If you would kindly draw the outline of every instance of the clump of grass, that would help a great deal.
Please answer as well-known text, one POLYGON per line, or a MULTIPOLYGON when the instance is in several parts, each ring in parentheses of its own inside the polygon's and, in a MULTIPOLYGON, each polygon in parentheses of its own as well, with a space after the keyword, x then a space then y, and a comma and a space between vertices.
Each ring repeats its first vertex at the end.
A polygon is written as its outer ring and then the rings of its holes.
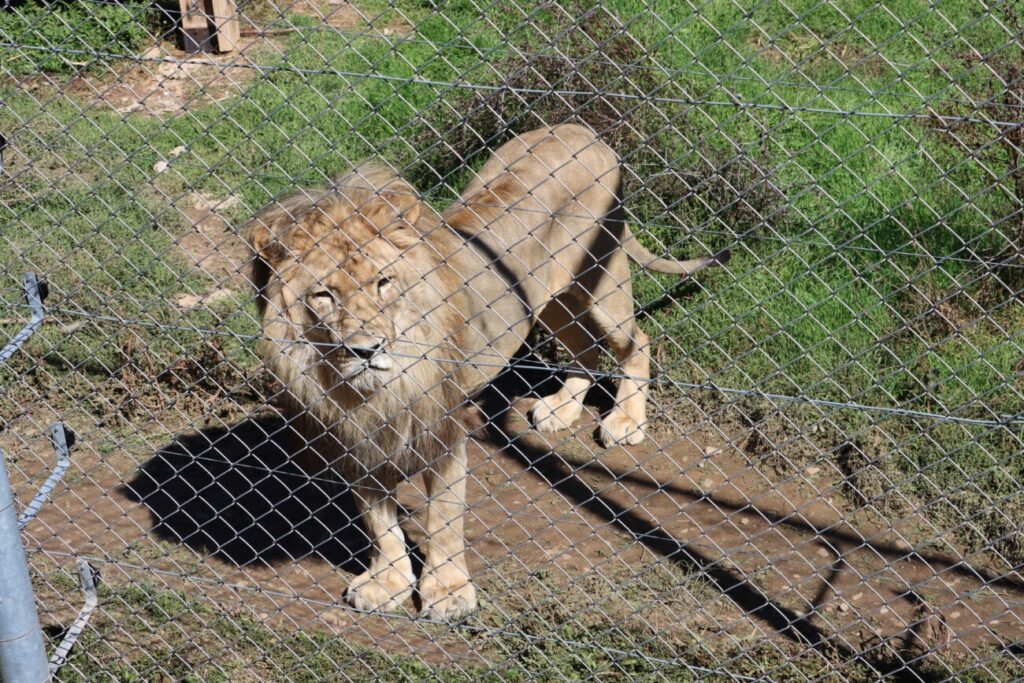
POLYGON ((71 73, 102 68, 109 60, 105 53, 134 55, 151 37, 151 30, 158 16, 149 3, 134 1, 105 3, 76 3, 28 2, 0 11, 0 41, 19 46, 12 48, 0 48, 0 58, 7 73, 16 76, 32 75, 42 71, 54 73, 71 73))

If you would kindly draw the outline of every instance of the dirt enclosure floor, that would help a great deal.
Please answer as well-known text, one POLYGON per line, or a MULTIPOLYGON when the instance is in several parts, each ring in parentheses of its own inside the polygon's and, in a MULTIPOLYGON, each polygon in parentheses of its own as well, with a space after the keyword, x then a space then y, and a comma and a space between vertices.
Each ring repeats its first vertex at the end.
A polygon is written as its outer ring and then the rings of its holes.
MULTIPOLYGON (((575 432, 545 438, 525 428, 522 400, 489 416, 494 425, 471 440, 468 532, 471 568, 482 597, 480 611, 461 625, 432 624, 409 615, 369 615, 346 608, 340 599, 351 573, 361 571, 366 542, 343 487, 303 475, 288 458, 295 442, 284 420, 271 410, 195 430, 181 426, 178 438, 169 439, 168 420, 149 422, 147 432, 97 447, 80 441, 71 473, 27 531, 46 624, 55 629, 70 622, 81 601, 74 587, 46 580, 46 575, 84 555, 100 568, 104 585, 116 587, 149 581, 200 599, 220 614, 259 621, 277 633, 322 631, 397 656, 462 666, 501 666, 508 649, 495 649, 495 638, 565 638, 567 624, 578 634, 604 628, 620 633, 613 650, 645 649, 653 641, 675 658, 729 668, 745 650, 818 653, 829 661, 921 661, 927 652, 971 662, 979 651, 1017 652, 1024 629, 1024 583, 1020 576, 915 543, 926 523, 909 517, 895 527, 842 507, 831 469, 781 481, 770 480, 727 443, 702 444, 656 434, 639 446, 602 451, 592 442, 593 415, 575 432)), ((20 430, 18 442, 34 444, 13 461, 14 487, 26 497, 52 457, 44 430, 20 430)), ((403 524, 413 548, 423 539, 421 485, 415 481, 400 493, 407 514, 403 524)), ((147 640, 117 617, 126 607, 112 598, 100 606, 112 613, 104 636, 128 647, 147 647, 147 640)), ((9 431, 0 446, 13 453, 9 431)))

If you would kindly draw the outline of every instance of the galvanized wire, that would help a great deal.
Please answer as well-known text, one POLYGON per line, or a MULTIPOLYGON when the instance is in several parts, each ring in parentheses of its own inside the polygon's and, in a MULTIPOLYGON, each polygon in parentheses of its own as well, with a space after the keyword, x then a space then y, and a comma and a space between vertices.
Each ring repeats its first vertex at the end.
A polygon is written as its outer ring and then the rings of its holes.
MULTIPOLYGON (((1011 1, 975 8, 829 2, 682 5, 241 3, 242 50, 218 57, 176 53, 168 26, 138 24, 143 6, 88 0, 79 29, 61 4, 0 9, 0 132, 9 143, 0 177, 0 305, 13 335, 28 321, 21 290, 9 285, 35 269, 55 284, 46 318, 0 363, 0 446, 23 505, 53 466, 44 425, 63 420, 78 431, 79 452, 26 524, 40 613, 50 635, 72 624, 83 636, 70 652, 51 639, 61 678, 1024 680, 1023 27, 1011 1), (615 149, 624 219, 658 256, 735 252, 728 267, 680 282, 632 271, 635 316, 652 341, 651 375, 605 350, 614 332, 587 330, 597 350, 579 363, 555 344, 603 304, 526 339, 518 355, 490 347, 442 358, 452 343, 404 340, 389 362, 430 360, 456 378, 467 366, 497 378, 472 402, 447 406, 414 439, 437 433, 454 416, 472 435, 461 497, 457 482, 394 485, 403 548, 419 545, 408 569, 425 576, 461 516, 438 525, 430 510, 466 504, 469 574, 478 587, 478 611, 449 621, 430 612, 378 612, 345 594, 367 562, 379 562, 364 528, 375 520, 358 501, 379 483, 300 467, 306 453, 340 458, 316 439, 317 404, 297 411, 287 393, 295 389, 261 367, 259 343, 325 357, 356 353, 349 345, 264 334, 243 271, 252 258, 237 227, 264 203, 297 187, 355 196, 366 180, 329 181, 357 149, 379 154, 417 184, 415 200, 573 224, 607 217, 565 207, 524 207, 547 180, 524 188, 513 201, 457 197, 484 159, 511 136, 547 124, 586 123, 615 149), (583 420, 550 434, 537 433, 537 398, 584 379, 593 383, 583 420), (652 413, 643 445, 601 441, 611 408, 642 395, 652 413), (84 630, 66 607, 81 601, 67 569, 77 557, 105 568, 84 630), (107 11, 130 17, 118 30, 99 23, 99 39, 84 26, 107 11), (9 20, 30 16, 31 27, 11 34, 9 20), (138 51, 124 46, 125 31, 139 31, 138 51)), ((398 419, 368 427, 345 451, 379 449, 398 419)), ((530 238, 505 246, 490 268, 515 264, 511 254, 530 238)), ((573 273, 577 284, 613 266, 609 261, 573 273)), ((319 429, 343 435, 346 416, 319 429)))

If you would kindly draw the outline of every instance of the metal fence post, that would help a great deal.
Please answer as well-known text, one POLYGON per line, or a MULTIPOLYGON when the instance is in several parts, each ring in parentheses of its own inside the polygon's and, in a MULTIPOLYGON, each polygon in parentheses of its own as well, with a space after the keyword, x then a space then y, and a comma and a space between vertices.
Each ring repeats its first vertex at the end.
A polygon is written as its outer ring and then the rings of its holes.
POLYGON ((49 680, 48 665, 43 638, 35 606, 34 597, 14 503, 14 496, 9 484, 5 463, 0 452, 0 679, 5 683, 35 683, 49 680))

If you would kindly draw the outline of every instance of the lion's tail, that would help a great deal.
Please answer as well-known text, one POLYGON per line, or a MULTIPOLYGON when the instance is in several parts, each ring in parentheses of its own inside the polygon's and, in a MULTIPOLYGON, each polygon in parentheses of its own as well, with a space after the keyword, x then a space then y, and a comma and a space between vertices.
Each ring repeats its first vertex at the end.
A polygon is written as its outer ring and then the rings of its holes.
POLYGON ((625 195, 621 173, 615 192, 615 202, 605 220, 613 234, 617 233, 622 235, 621 244, 623 249, 632 260, 645 269, 668 274, 679 274, 685 278, 697 271, 710 266, 724 265, 730 260, 731 252, 727 249, 708 257, 680 261, 658 257, 646 249, 634 236, 628 226, 623 199, 625 195))
POLYGON ((671 274, 679 274, 686 277, 693 273, 706 267, 727 264, 731 256, 731 252, 727 249, 710 256, 683 261, 679 261, 658 257, 646 249, 632 234, 627 227, 624 232, 622 243, 623 248, 632 260, 645 269, 671 274))

